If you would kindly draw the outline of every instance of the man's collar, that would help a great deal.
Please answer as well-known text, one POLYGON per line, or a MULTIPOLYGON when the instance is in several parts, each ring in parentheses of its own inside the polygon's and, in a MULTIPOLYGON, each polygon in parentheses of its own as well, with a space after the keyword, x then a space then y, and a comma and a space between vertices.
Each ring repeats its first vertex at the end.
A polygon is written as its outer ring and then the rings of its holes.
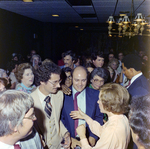
POLYGON ((137 74, 138 75, 133 76, 131 80, 131 84, 139 77, 144 73, 141 72, 137 74))

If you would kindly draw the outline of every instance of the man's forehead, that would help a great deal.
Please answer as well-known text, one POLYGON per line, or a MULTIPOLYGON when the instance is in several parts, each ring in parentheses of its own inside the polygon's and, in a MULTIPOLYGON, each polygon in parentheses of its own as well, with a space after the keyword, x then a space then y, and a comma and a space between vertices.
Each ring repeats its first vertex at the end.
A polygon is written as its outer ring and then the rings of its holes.
POLYGON ((55 73, 51 73, 50 79, 48 80, 55 80, 60 79, 60 75, 55 73))
POLYGON ((103 57, 97 56, 97 59, 105 59, 103 57))
POLYGON ((87 77, 87 73, 85 72, 86 73, 82 72, 84 73, 78 73, 74 72, 73 74, 73 78, 76 79, 81 78, 81 77, 86 79, 87 77))
POLYGON ((71 58, 72 60, 72 56, 71 55, 67 55, 63 58, 66 59, 70 59, 71 58))

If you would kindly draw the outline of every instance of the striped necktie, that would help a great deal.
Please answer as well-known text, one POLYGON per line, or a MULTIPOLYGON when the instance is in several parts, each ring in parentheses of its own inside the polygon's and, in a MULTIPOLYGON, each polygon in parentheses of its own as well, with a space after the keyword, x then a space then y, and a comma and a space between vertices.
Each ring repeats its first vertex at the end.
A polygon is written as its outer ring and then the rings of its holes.
POLYGON ((45 109, 44 109, 46 113, 48 118, 50 119, 51 114, 52 110, 52 108, 50 102, 51 97, 47 96, 44 100, 46 102, 45 107, 45 109))

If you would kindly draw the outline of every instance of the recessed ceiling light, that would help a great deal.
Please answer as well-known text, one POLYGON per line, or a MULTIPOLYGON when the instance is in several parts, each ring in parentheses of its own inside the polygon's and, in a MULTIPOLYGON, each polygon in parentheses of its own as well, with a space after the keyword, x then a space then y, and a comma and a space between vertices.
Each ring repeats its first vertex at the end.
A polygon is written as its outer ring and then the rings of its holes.
POLYGON ((84 29, 79 29, 82 30, 84 29))
POLYGON ((75 26, 75 28, 78 28, 80 26, 75 26))
POLYGON ((23 0, 23 2, 33 2, 33 0, 23 0))
POLYGON ((59 17, 59 15, 55 14, 51 15, 54 17, 59 17))

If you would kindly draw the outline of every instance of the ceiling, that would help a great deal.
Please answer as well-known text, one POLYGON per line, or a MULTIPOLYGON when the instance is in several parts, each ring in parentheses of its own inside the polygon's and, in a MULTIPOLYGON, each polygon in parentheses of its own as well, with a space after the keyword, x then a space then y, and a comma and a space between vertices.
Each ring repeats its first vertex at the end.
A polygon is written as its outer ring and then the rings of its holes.
POLYGON ((135 16, 138 12, 142 12, 142 14, 147 18, 145 19, 150 19, 150 0, 134 0, 133 3, 133 7, 131 4, 132 4, 132 0, 33 0, 33 2, 24 2, 21 0, 0 0, 0 8, 31 18, 37 20, 44 22, 63 23, 105 23, 110 15, 118 16, 121 10, 122 11, 128 11, 128 15, 132 14, 131 13, 131 6, 132 6, 132 10, 135 14, 135 16), (58 17, 52 17, 52 14, 57 14, 60 16, 58 17))

